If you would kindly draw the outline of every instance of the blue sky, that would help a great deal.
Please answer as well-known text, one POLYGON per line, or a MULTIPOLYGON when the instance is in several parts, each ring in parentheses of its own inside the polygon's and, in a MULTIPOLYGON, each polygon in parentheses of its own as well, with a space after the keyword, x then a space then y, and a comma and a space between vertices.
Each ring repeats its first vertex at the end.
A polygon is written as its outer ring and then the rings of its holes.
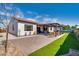
MULTIPOLYGON (((37 16, 48 17, 49 18, 53 18, 51 19, 52 21, 54 17, 55 18, 59 20, 57 21, 64 23, 65 24, 69 24, 74 25, 75 24, 79 24, 78 21, 79 23, 79 4, 75 3, 77 4, 71 4, 65 3, 67 4, 62 3, 64 4, 59 3, 58 5, 58 3, 44 4, 37 4, 39 3, 35 4, 31 3, 33 4, 13 4, 16 6, 20 8, 23 12, 25 17, 34 18, 37 16)), ((36 20, 39 20, 41 23, 43 20, 43 18, 39 17, 41 18, 36 20)))
POLYGON ((51 22, 59 22, 60 23, 73 25, 78 24, 79 26, 79 4, 75 3, 74 4, 70 3, 69 4, 67 3, 46 3, 48 4, 41 3, 43 4, 39 3, 40 4, 37 3, 33 4, 35 3, 30 3, 26 4, 28 3, 22 3, 24 4, 20 3, 22 4, 19 3, 15 3, 17 4, 13 4, 13 7, 19 8, 19 10, 20 10, 23 17, 25 18, 29 18, 34 19, 39 22, 41 23, 44 22, 48 21, 51 22))

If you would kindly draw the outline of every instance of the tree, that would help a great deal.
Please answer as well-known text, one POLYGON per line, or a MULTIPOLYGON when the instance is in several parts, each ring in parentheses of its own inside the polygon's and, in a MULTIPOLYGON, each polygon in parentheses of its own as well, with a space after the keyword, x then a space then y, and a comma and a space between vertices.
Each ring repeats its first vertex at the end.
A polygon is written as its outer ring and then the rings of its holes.
POLYGON ((68 30, 71 29, 70 26, 71 25, 67 25, 63 27, 64 30, 68 30))
POLYGON ((13 8, 12 5, 10 6, 10 4, 8 4, 8 7, 7 4, 2 4, 2 5, 0 5, 0 24, 3 24, 6 29, 6 40, 5 40, 5 55, 7 53, 8 33, 9 33, 9 25, 10 25, 11 20, 13 20, 12 17, 16 17, 16 16, 22 15, 23 16, 22 11, 20 9, 19 10, 15 7, 13 8), (14 11, 14 10, 16 10, 14 11), (19 11, 20 10, 20 11, 19 11))
POLYGON ((0 23, 3 24, 6 29, 6 34, 5 47, 5 55, 7 52, 7 48, 8 38, 9 26, 11 20, 12 14, 11 13, 11 9, 10 8, 5 5, 7 4, 2 4, 0 7, 0 12, 1 10, 0 15, 0 23))
POLYGON ((71 30, 72 28, 73 30, 77 28, 78 25, 73 25, 75 26, 71 26, 71 30))
POLYGON ((76 29, 78 25, 76 23, 75 28, 76 29))

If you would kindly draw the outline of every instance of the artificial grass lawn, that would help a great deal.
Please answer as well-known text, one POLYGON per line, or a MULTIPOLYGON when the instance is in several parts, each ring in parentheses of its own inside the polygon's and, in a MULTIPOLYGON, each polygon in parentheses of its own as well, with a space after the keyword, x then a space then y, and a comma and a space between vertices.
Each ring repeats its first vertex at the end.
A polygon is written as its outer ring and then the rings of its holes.
POLYGON ((62 55, 68 53, 70 48, 73 49, 78 50, 79 52, 79 42, 76 38, 75 34, 74 33, 70 33, 66 39, 65 40, 63 44, 56 54, 57 55, 62 55))
POLYGON ((56 54, 60 48, 61 44, 62 45, 69 34, 70 33, 65 33, 63 37, 60 38, 49 44, 41 48, 34 52, 29 55, 34 56, 47 56, 56 55, 56 54))

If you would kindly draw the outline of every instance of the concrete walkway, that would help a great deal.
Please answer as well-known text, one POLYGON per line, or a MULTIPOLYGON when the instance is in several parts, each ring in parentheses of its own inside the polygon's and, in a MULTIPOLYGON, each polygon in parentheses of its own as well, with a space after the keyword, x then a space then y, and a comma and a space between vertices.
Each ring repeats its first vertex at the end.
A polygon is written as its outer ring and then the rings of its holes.
POLYGON ((55 37, 51 37, 43 35, 37 35, 29 37, 19 38, 12 40, 10 40, 14 45, 22 51, 24 55, 28 55, 33 52, 41 48, 42 47, 43 47, 48 44, 55 40, 64 35, 63 33, 62 35, 55 37))

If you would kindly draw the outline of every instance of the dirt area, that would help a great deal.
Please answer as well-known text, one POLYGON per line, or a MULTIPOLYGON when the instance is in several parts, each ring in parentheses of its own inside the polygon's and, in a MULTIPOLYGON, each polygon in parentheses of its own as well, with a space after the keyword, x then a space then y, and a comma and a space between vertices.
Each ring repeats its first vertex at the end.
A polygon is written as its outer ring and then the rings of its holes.
POLYGON ((18 48, 17 49, 15 45, 10 42, 8 42, 7 53, 5 53, 5 46, 4 45, 0 45, 0 56, 23 56, 23 54, 18 48))

